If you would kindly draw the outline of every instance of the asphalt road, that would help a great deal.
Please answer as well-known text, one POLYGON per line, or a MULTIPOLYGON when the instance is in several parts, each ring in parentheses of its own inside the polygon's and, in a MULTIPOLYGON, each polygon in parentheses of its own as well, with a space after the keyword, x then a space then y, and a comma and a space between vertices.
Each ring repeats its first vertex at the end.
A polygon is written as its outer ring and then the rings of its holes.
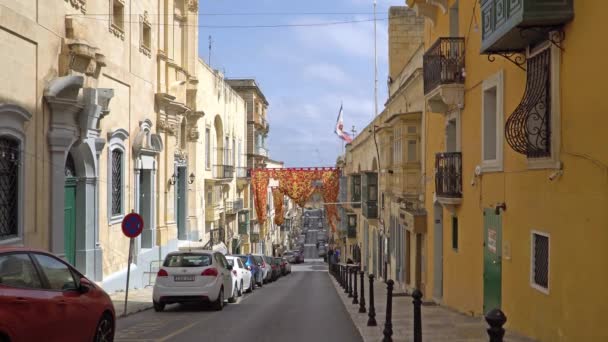
POLYGON ((336 342, 357 342, 362 340, 331 283, 326 265, 318 260, 298 265, 292 265, 292 273, 247 295, 234 304, 229 304, 220 312, 215 312, 201 305, 168 305, 164 312, 158 313, 150 310, 121 319, 117 323, 116 341, 210 341, 301 342, 321 341, 336 342))

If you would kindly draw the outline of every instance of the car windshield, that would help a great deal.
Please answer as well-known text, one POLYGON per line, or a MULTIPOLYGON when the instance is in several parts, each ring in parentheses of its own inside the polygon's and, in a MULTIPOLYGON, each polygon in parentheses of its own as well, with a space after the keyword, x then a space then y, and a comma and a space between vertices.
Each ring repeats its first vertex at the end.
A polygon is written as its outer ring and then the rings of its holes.
POLYGON ((165 260, 163 266, 166 267, 201 267, 210 266, 212 262, 211 255, 207 254, 175 254, 171 255, 168 255, 165 260))
POLYGON ((259 264, 263 263, 262 262, 262 257, 258 256, 254 256, 255 262, 259 264))

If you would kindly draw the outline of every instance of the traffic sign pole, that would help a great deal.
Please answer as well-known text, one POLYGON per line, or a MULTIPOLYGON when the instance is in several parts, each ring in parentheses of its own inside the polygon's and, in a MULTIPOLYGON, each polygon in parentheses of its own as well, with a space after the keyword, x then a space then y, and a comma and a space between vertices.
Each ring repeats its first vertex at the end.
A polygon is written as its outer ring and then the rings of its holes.
POLYGON ((128 298, 130 275, 131 261, 132 263, 134 244, 134 239, 142 233, 144 226, 143 218, 138 214, 133 211, 124 217, 122 223, 122 230, 124 235, 130 239, 129 246, 128 260, 127 271, 127 276, 125 294, 125 299, 123 316, 127 315, 128 302, 128 298))
POLYGON ((125 297, 124 309, 123 316, 127 316, 128 295, 129 290, 130 270, 131 266, 133 249, 134 245, 134 238, 130 238, 129 251, 128 257, 127 276, 126 284, 125 297))

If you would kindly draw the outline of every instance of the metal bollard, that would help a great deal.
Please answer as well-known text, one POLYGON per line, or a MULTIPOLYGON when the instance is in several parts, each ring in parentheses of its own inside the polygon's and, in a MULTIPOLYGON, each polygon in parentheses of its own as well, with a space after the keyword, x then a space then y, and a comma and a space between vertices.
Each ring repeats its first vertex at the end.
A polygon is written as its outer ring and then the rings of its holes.
POLYGON ((344 288, 344 269, 343 265, 339 265, 340 269, 340 278, 339 282, 341 287, 344 288))
POLYGON ((386 282, 387 286, 386 319, 383 334, 384 335, 383 342, 392 342, 393 329, 392 328, 392 303, 393 291, 394 281, 390 279, 386 282))
POLYGON ((352 304, 359 304, 358 298, 357 287, 357 276, 358 272, 357 268, 353 268, 353 284, 354 288, 353 293, 353 299, 352 304))
POLYGON ((359 313, 365 313, 367 312, 365 304, 364 287, 364 272, 362 269, 360 272, 360 283, 361 287, 359 305, 359 313))
POLYGON ((347 264, 345 267, 345 282, 344 293, 347 294, 349 293, 349 288, 350 284, 348 275, 349 267, 347 264))
POLYGON ((423 296, 422 292, 416 288, 412 294, 413 299, 414 313, 414 342, 422 342, 422 336, 421 315, 421 303, 422 303, 421 299, 423 296))
POLYGON ((374 276, 375 275, 371 274, 367 277, 369 277, 369 295, 370 301, 368 314, 369 320, 368 318, 367 326, 377 326, 377 323, 375 317, 376 316, 375 312, 374 303, 374 297, 373 286, 374 276))
POLYGON ((348 293, 348 297, 351 298, 353 297, 352 290, 353 286, 352 285, 352 266, 348 266, 348 274, 347 272, 348 280, 348 287, 347 291, 348 293))
POLYGON ((490 326, 487 330, 488 334, 490 338, 489 341, 492 342, 503 342, 503 338, 505 334, 505 331, 503 327, 507 320, 507 318, 503 312, 499 309, 494 309, 486 314, 485 319, 490 326))

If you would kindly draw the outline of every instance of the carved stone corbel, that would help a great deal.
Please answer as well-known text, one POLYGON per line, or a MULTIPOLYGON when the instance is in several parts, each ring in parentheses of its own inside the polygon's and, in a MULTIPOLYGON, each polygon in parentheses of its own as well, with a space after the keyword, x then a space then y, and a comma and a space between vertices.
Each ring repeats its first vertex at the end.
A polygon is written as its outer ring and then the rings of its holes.
POLYGON ((198 0, 188 0, 188 6, 187 6, 189 11, 192 12, 196 13, 198 10, 198 0))

